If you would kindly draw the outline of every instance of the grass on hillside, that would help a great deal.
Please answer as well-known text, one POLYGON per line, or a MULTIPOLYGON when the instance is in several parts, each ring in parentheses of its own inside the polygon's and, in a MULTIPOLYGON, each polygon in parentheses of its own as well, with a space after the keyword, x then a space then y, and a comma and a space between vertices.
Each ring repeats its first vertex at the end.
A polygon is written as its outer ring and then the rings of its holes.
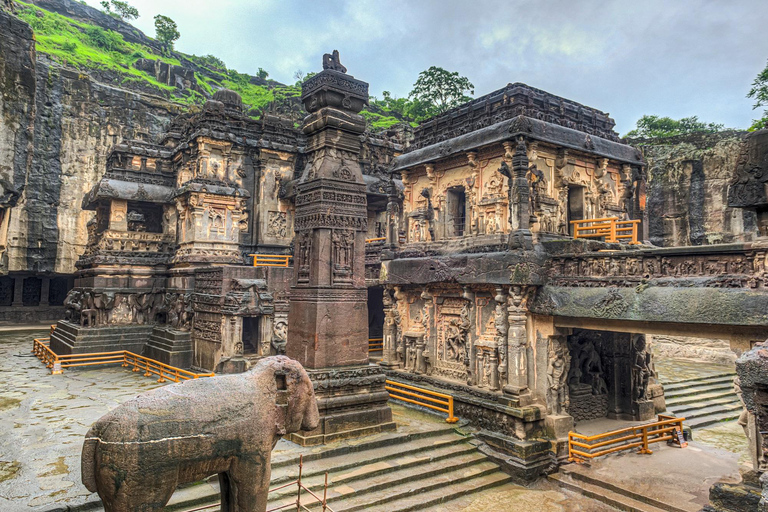
MULTIPOLYGON (((247 110, 254 109, 253 117, 258 118, 273 102, 278 110, 295 108, 301 93, 300 83, 286 86, 268 87, 251 83, 251 76, 227 68, 222 60, 209 55, 201 57, 176 53, 205 71, 194 73, 199 91, 188 89, 183 91, 173 86, 158 81, 156 77, 133 67, 138 59, 160 60, 171 65, 183 65, 179 59, 155 53, 153 49, 144 45, 125 41, 121 34, 98 26, 72 19, 25 2, 17 0, 19 17, 30 25, 34 32, 37 51, 45 54, 62 65, 84 71, 95 70, 105 70, 120 75, 122 84, 128 85, 132 83, 154 86, 158 92, 176 102, 188 105, 195 104, 201 105, 220 88, 228 88, 240 94, 247 110)), ((386 129, 402 121, 385 110, 383 114, 364 110, 361 114, 365 117, 373 131, 386 129)))

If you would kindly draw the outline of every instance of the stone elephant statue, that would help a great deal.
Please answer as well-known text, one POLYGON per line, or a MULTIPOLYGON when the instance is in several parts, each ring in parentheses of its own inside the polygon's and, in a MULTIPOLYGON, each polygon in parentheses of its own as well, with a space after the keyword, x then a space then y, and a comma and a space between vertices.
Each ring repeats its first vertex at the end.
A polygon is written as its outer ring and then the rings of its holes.
POLYGON ((228 512, 262 512, 266 510, 268 488, 271 475, 271 451, 283 435, 301 430, 312 430, 318 426, 319 416, 312 383, 303 367, 297 362, 284 356, 266 357, 245 373, 192 380, 151 390, 121 405, 98 420, 87 433, 83 446, 81 466, 83 483, 88 490, 99 493, 106 512, 144 512, 161 510, 181 483, 197 481, 218 473, 221 492, 221 510, 228 512))

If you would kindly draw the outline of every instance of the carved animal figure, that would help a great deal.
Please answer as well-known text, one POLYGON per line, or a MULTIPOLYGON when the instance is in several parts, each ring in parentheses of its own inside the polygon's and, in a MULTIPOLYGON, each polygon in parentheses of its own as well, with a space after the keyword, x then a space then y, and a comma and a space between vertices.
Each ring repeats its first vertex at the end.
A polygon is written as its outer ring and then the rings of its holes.
POLYGON ((271 451, 282 436, 288 433, 317 428, 319 415, 311 381, 300 363, 283 356, 263 358, 254 368, 244 373, 189 381, 151 390, 121 405, 97 421, 86 435, 82 453, 82 481, 87 489, 100 495, 106 512, 145 512, 161 510, 171 497, 178 484, 200 480, 212 474, 218 474, 221 491, 221 510, 225 512, 265 512, 271 471, 271 451))
POLYGON ((324 54, 323 59, 323 68, 324 70, 328 69, 345 73, 347 72, 347 68, 340 63, 340 59, 338 50, 333 50, 332 54, 324 54))

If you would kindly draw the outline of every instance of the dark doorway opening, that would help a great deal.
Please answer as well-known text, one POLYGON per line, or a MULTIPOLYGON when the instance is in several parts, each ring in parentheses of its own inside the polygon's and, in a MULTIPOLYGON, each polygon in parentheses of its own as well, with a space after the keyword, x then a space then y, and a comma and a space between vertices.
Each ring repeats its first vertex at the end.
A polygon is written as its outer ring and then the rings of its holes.
POLYGON ((584 187, 576 186, 569 186, 568 191, 568 223, 570 236, 573 236, 574 230, 573 226, 570 222, 580 220, 584 220, 584 187))
POLYGON ((378 339, 383 337, 384 314, 383 303, 383 288, 378 286, 377 287, 368 287, 368 319, 369 339, 378 339))
POLYGON ((463 187, 455 187, 447 190, 446 202, 447 226, 447 236, 452 237, 458 237, 463 236, 465 231, 466 211, 466 197, 465 188, 463 187))
POLYGON ((259 341, 258 335, 259 331, 260 317, 244 317, 243 320, 242 336, 243 352, 245 354, 252 354, 257 352, 259 341))

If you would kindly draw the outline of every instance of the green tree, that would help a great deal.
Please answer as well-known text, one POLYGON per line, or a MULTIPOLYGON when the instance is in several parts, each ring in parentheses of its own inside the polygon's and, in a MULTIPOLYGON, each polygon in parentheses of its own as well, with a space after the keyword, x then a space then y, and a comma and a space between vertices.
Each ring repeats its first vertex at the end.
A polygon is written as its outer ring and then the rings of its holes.
MULTIPOLYGON (((755 100, 755 104, 753 105, 753 109, 757 109, 764 106, 768 106, 768 63, 766 66, 757 76, 753 82, 747 97, 755 100)), ((768 128, 768 110, 764 110, 762 119, 754 120, 752 125, 749 130, 751 131, 768 128)))
POLYGON ((119 0, 113 0, 107 1, 101 1, 101 5, 105 12, 109 15, 127 22, 128 21, 136 19, 139 17, 139 12, 135 7, 131 6, 128 2, 119 0))
POLYGON ((458 72, 450 72, 440 67, 432 66, 430 68, 420 73, 409 95, 414 101, 419 102, 419 110, 425 110, 428 116, 439 114, 470 100, 471 98, 464 94, 467 90, 470 95, 474 95, 474 87, 467 77, 460 76, 458 72))
POLYGON ((176 22, 167 16, 161 15, 156 15, 154 18, 154 23, 156 31, 156 39, 161 42, 166 50, 172 50, 174 42, 179 39, 180 35, 176 22))
POLYGON ((635 138, 663 138, 682 134, 698 132, 713 133, 723 130, 724 124, 708 123, 699 121, 697 116, 693 116, 676 120, 669 117, 662 117, 654 115, 644 115, 637 121, 635 129, 626 134, 626 137, 635 138))

